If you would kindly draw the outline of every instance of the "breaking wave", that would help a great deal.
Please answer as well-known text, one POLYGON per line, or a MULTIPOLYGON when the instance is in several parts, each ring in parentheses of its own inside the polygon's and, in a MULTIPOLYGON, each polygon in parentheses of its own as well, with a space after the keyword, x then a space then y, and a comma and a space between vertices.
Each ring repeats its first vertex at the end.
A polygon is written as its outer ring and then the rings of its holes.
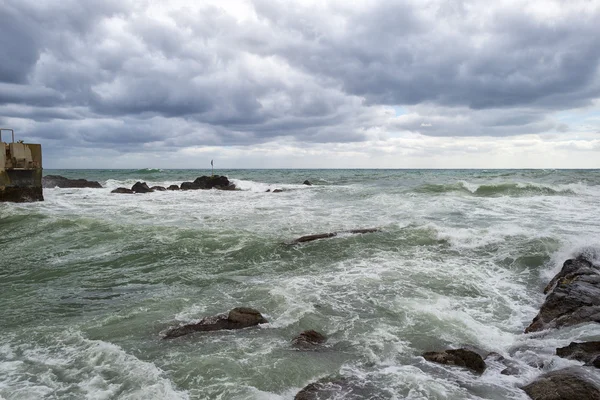
POLYGON ((456 192, 479 197, 520 196, 543 196, 566 195, 577 195, 572 189, 558 189, 547 186, 525 183, 518 183, 510 182, 497 184, 483 185, 472 185, 462 182, 448 184, 426 184, 418 187, 414 191, 418 193, 431 194, 439 194, 456 192))

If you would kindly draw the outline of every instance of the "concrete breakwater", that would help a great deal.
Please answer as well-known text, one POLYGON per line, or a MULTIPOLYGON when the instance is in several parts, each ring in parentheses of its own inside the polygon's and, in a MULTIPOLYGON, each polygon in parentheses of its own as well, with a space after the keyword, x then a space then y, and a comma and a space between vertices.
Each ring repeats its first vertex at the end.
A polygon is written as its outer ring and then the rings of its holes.
POLYGON ((43 201, 42 180, 42 150, 40 144, 33 144, 18 142, 14 142, 14 133, 13 136, 13 141, 9 143, 3 142, 0 135, 0 202, 22 202, 43 201))

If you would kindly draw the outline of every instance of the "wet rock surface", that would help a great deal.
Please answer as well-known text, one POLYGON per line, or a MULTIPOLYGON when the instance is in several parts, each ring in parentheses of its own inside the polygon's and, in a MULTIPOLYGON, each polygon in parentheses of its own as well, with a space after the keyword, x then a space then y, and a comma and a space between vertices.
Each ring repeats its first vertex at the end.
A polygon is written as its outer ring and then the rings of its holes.
POLYGON ((293 400, 332 400, 336 399, 353 400, 377 400, 390 399, 393 397, 382 390, 367 382, 360 381, 356 378, 325 378, 309 384, 296 394, 293 400))
POLYGON ((547 373, 539 377, 533 382, 522 388, 529 396, 532 400, 600 400, 600 390, 596 384, 585 378, 583 371, 577 369, 569 368, 547 373))
POLYGON ((561 270, 550 282, 544 291, 548 294, 538 314, 526 329, 526 333, 590 322, 600 322, 600 272, 598 267, 582 257, 565 261, 561 270))
POLYGON ((111 191, 111 193, 129 194, 135 194, 135 192, 130 189, 122 187, 120 187, 111 191))
POLYGON ((292 340, 292 344, 296 347, 302 349, 312 349, 317 348, 321 345, 327 341, 327 337, 320 333, 314 330, 308 330, 301 333, 292 340))
POLYGON ((312 186, 312 183, 310 181, 306 180, 303 182, 303 186, 304 185, 312 186))
POLYGON ((252 308, 240 307, 232 309, 228 314, 220 314, 215 316, 207 317, 195 324, 189 324, 171 329, 165 334, 164 339, 170 339, 189 334, 194 332, 226 330, 232 330, 241 329, 269 322, 258 311, 252 308))
POLYGON ((136 193, 146 193, 153 192, 153 188, 152 190, 145 182, 137 182, 132 186, 131 190, 136 193))
POLYGON ((358 229, 343 231, 329 233, 309 235, 303 236, 292 241, 291 244, 303 243, 312 241, 320 239, 331 238, 336 236, 340 234, 357 234, 372 233, 380 231, 376 228, 369 228, 367 229, 358 229))
POLYGON ((56 175, 47 175, 42 178, 42 188, 53 188, 57 187, 62 188, 102 188, 102 185, 96 181, 90 181, 83 179, 71 179, 56 175))
POLYGON ((556 354, 561 357, 581 361, 588 365, 592 365, 599 369, 600 365, 600 341, 592 341, 590 342, 583 342, 579 343, 575 342, 571 342, 568 346, 556 349, 556 354))
POLYGON ((169 190, 180 190, 179 186, 177 185, 171 185, 166 189, 169 190))
POLYGON ((483 359, 480 355, 473 351, 465 349, 452 349, 438 352, 427 352, 422 355, 427 361, 433 362, 446 365, 453 365, 466 368, 478 373, 483 373, 486 367, 486 365, 483 359))

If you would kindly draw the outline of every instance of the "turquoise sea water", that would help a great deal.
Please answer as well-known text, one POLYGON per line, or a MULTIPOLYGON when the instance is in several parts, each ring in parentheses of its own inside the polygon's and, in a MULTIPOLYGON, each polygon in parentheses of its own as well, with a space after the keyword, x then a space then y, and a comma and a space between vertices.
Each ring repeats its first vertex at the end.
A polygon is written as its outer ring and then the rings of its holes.
POLYGON ((594 252, 600 242, 600 170, 217 170, 234 181, 241 191, 190 191, 124 195, 110 194, 111 189, 141 181, 164 186, 192 180, 211 171, 146 169, 142 170, 44 170, 45 174, 98 180, 105 189, 45 189, 43 203, 0 205, 0 399, 290 399, 305 385, 325 376, 348 376, 375 387, 374 399, 527 399, 519 387, 545 371, 578 363, 554 357, 554 349, 578 339, 600 339, 600 327, 587 325, 540 334, 522 335, 544 299, 541 290, 565 259, 583 249, 594 252), (169 328, 226 311, 239 305, 259 309, 271 323, 252 330, 195 334, 167 342, 160 337, 169 328), (419 357, 422 352, 467 344, 499 353, 522 370, 518 376, 500 375, 503 365, 491 362, 482 377, 460 369, 430 364, 419 357), (316 352, 294 351, 289 340, 305 329, 315 329, 329 336, 327 349, 316 352), (379 233, 345 236, 293 246, 285 244, 298 236, 357 228, 381 228, 379 233), (265 193, 279 187, 283 193, 265 193), (306 178, 315 185, 301 185, 306 178))

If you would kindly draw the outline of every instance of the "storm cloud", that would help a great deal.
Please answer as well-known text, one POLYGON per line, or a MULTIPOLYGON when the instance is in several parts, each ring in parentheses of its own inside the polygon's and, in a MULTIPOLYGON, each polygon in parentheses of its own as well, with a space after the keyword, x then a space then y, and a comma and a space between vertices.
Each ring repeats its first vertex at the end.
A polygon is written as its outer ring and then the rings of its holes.
POLYGON ((398 137, 412 140, 416 135, 435 148, 430 138, 506 138, 530 135, 551 140, 561 134, 562 148, 569 135, 594 141, 600 128, 597 114, 600 84, 600 3, 585 1, 375 1, 315 1, 251 0, 203 2, 202 6, 134 0, 89 2, 85 1, 3 0, 0 4, 2 62, 0 66, 0 125, 11 127, 28 140, 41 142, 54 153, 102 148, 112 154, 174 152, 209 146, 220 149, 275 145, 303 147, 324 146, 340 149, 344 144, 371 145, 367 153, 393 144, 398 137))

